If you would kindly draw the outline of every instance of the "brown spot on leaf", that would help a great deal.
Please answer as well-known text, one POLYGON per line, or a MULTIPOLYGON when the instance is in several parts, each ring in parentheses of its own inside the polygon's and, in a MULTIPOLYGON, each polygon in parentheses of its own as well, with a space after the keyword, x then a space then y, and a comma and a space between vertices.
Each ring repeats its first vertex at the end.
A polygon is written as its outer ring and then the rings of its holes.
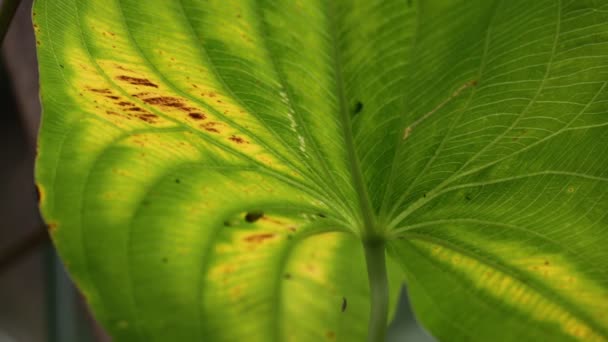
POLYGON ((35 187, 36 199, 38 204, 40 204, 42 199, 42 194, 39 186, 36 183, 35 187))
POLYGON ((105 97, 113 100, 117 100, 120 98, 117 96, 112 95, 108 95, 105 97))
POLYGON ((228 139, 238 144, 240 144, 249 143, 242 138, 234 135, 233 135, 228 139))
POLYGON ((252 243, 262 243, 262 242, 275 236, 275 234, 271 233, 262 233, 260 234, 256 234, 248 236, 244 239, 246 241, 252 243))
POLYGON ((344 296, 342 299, 342 301, 341 312, 345 312, 345 311, 347 308, 347 300, 344 296))
POLYGON ((333 331, 327 331, 326 333, 326 337, 330 340, 335 340, 336 336, 335 332, 333 331))
POLYGON ((157 85, 153 83, 149 80, 144 78, 140 78, 123 75, 117 77, 118 80, 124 81, 129 83, 133 85, 137 85, 151 87, 158 88, 158 85, 157 85))
POLYGON ((144 102, 151 105, 155 105, 176 108, 180 110, 188 112, 194 109, 186 106, 181 99, 173 97, 163 96, 165 97, 155 97, 143 99, 144 102))
POLYGON ((219 130, 213 127, 215 126, 219 123, 215 122, 209 122, 202 125, 201 126, 202 128, 209 132, 215 133, 219 133, 219 130))
POLYGON ((131 106, 132 104, 130 102, 126 101, 123 101, 116 103, 121 106, 131 106))
POLYGON ((149 114, 143 114, 137 115, 138 118, 148 123, 153 124, 157 122, 158 117, 157 115, 148 113, 149 114))
POLYGON ((89 88, 90 91, 102 94, 110 94, 112 93, 111 90, 110 90, 106 88, 103 89, 89 88))
POLYGON ((202 120, 206 119, 206 118, 205 114, 201 113, 193 112, 188 114, 189 117, 196 120, 202 120))
POLYGON ((264 216, 264 213, 262 212, 248 212, 245 216, 245 220, 250 223, 253 223, 257 221, 264 216))
POLYGON ((56 230, 58 225, 56 224, 58 223, 50 222, 47 226, 47 231, 48 229, 49 233, 53 234, 56 230))

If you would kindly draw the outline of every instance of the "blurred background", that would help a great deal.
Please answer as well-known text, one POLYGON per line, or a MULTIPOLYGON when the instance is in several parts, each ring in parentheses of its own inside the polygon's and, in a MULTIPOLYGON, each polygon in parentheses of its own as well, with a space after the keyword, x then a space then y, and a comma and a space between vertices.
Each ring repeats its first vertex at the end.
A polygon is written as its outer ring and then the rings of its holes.
MULTIPOLYGON (((40 117, 40 105, 38 95, 38 77, 35 50, 35 41, 31 21, 32 0, 0 0, 0 37, 4 34, 3 17, 13 17, 2 45, 0 64, 0 342, 72 342, 111 341, 90 315, 79 293, 69 279, 55 253, 37 209, 37 196, 34 184, 34 166, 36 138, 40 117)), ((433 340, 416 324, 404 290, 395 320, 389 330, 389 341, 429 342, 433 340)))

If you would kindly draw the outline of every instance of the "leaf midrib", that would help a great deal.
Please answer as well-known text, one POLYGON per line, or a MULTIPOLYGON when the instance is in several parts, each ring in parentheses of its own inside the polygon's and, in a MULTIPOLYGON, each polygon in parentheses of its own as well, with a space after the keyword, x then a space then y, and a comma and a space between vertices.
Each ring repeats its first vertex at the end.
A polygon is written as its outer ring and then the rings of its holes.
POLYGON ((363 226, 359 228, 361 236, 365 239, 375 239, 381 236, 379 228, 375 226, 375 216, 368 193, 367 185, 364 180, 359 158, 356 149, 353 133, 351 120, 347 102, 341 62, 336 24, 335 20, 336 16, 335 4, 330 0, 327 5, 327 18, 329 25, 329 34, 332 40, 334 68, 336 75, 336 88, 339 101, 339 108, 345 146, 347 151, 347 159, 352 179, 363 221, 363 226))

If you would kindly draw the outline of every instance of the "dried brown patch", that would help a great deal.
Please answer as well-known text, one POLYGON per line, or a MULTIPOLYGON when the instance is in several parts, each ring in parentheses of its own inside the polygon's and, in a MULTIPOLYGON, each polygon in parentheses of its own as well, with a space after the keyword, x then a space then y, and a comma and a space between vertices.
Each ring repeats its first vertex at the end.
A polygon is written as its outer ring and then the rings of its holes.
POLYGON ((137 85, 151 87, 158 88, 158 85, 157 85, 153 83, 149 80, 144 78, 140 78, 123 75, 117 77, 118 80, 124 81, 129 83, 133 85, 137 85))
POLYGON ((101 89, 97 88, 88 88, 90 91, 102 94, 110 94, 112 93, 110 89, 105 88, 101 89))
POLYGON ((229 136, 229 140, 234 142, 238 144, 244 144, 248 143, 247 141, 240 137, 233 135, 230 138, 229 136))
POLYGON ((194 113, 189 113, 188 116, 193 119, 198 120, 202 120, 206 119, 206 118, 205 114, 201 113, 192 112, 194 113))
POLYGON ((152 124, 156 123, 158 119, 158 116, 154 114, 149 113, 147 114, 141 114, 136 116, 141 120, 146 122, 152 124))
POLYGON ((272 233, 263 233, 261 234, 257 234, 248 236, 244 239, 246 242, 253 243, 261 243, 266 240, 274 237, 276 235, 272 233))

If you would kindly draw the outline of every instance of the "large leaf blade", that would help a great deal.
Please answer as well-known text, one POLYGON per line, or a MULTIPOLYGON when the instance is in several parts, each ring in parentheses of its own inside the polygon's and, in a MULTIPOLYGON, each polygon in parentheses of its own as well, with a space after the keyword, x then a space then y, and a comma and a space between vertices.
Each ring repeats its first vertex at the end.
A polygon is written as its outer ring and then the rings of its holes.
MULTIPOLYGON (((361 240, 377 233, 388 240, 391 254, 407 274, 419 318, 441 339, 488 340, 503 323, 508 329, 501 339, 605 340, 608 334, 604 314, 608 300, 606 258, 606 138, 606 9, 596 1, 428 1, 415 3, 408 1, 160 1, 156 2, 39 0, 35 8, 44 109, 37 177, 41 187, 43 212, 60 253, 99 317, 118 340, 196 340, 205 337, 214 340, 363 340, 369 305, 361 240)), ((398 272, 389 264, 393 292, 398 290, 398 272)))

